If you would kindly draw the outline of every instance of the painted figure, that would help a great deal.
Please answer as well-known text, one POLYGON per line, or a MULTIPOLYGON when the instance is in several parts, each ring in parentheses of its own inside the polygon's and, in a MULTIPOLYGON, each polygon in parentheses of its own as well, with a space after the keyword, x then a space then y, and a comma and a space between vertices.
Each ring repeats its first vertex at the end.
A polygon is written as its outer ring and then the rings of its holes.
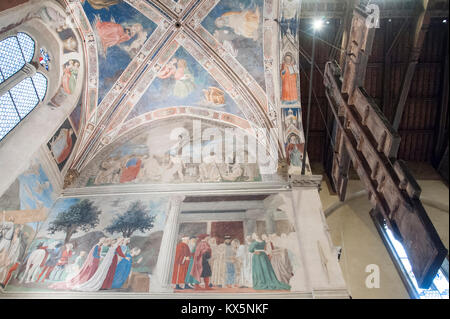
POLYGON ((113 258, 107 272, 106 276, 102 285, 100 289, 103 290, 111 289, 115 274, 118 262, 118 258, 120 257, 129 261, 130 261, 131 257, 127 257, 123 252, 121 247, 124 242, 125 238, 121 238, 117 240, 116 245, 115 245, 109 249, 114 249, 114 253, 113 258))
POLYGON ((62 252, 62 248, 63 244, 59 242, 55 244, 53 249, 49 249, 48 251, 49 253, 48 258, 41 272, 36 281, 37 282, 38 282, 42 279, 41 283, 42 282, 49 278, 50 275, 56 266, 61 256, 62 252))
MULTIPOLYGON (((204 289, 209 290, 213 289, 209 286, 210 282, 210 278, 212 273, 211 268, 208 261, 211 257, 211 248, 209 244, 208 245, 209 236, 210 235, 204 234, 198 236, 198 239, 200 242, 197 247, 194 257, 194 263, 193 268, 191 273, 194 278, 199 282, 201 282, 201 278, 203 278, 205 283, 204 289)), ((201 290, 199 284, 195 284, 195 290, 201 290)))
MULTIPOLYGON (((103 22, 98 17, 95 25, 103 50, 103 54, 106 56, 108 49, 114 46, 118 45, 122 43, 127 42, 136 36, 140 39, 143 37, 144 32, 146 38, 146 34, 143 30, 143 26, 137 22, 130 27, 125 27, 120 24, 113 22, 103 22)), ((134 46, 129 48, 131 52, 131 50, 137 49, 134 46)), ((138 41, 142 43, 142 40, 138 41)))
POLYGON ((234 33, 243 37, 252 39, 256 41, 259 37, 258 31, 260 20, 260 15, 259 8, 256 8, 255 11, 246 10, 241 12, 235 12, 231 11, 224 14, 220 17, 216 19, 215 23, 218 28, 222 28, 227 27, 233 29, 234 33))
POLYGON ((274 240, 276 240, 278 236, 275 234, 273 234, 269 237, 271 238, 270 242, 271 242, 273 246, 271 260, 271 264, 274 271, 278 280, 288 285, 293 275, 292 265, 289 258, 287 250, 281 247, 279 247, 274 244, 274 240))
POLYGON ((10 217, 8 221, 4 221, 2 224, 0 231, 1 236, 0 243, 0 260, 6 255, 14 235, 15 228, 14 221, 13 217, 10 217))
POLYGON ((76 285, 72 288, 73 290, 89 292, 94 292, 98 291, 104 287, 105 280, 109 272, 111 266, 113 266, 114 256, 117 264, 117 260, 116 249, 119 245, 115 239, 112 240, 105 240, 105 245, 110 245, 110 246, 105 256, 102 258, 97 270, 93 276, 87 281, 81 284, 76 285))
POLYGON ((190 253, 191 255, 190 249, 188 245, 189 237, 183 237, 181 241, 177 244, 174 263, 173 270, 172 280, 172 284, 176 285, 175 288, 179 290, 182 289, 180 285, 186 285, 185 280, 189 266, 190 262, 190 253))
POLYGON ((298 91, 297 84, 298 70, 295 64, 291 53, 287 53, 284 58, 284 62, 281 68, 281 72, 282 92, 281 99, 283 103, 290 104, 296 103, 298 100, 298 91))
POLYGON ((173 92, 174 96, 180 98, 184 98, 190 95, 194 91, 195 87, 195 82, 193 76, 188 69, 186 60, 180 59, 177 64, 177 69, 173 76, 176 81, 173 92))
POLYGON ((127 160, 125 166, 122 170, 122 171, 120 179, 120 183, 125 183, 134 181, 137 177, 141 168, 142 162, 143 161, 139 158, 135 157, 131 157, 131 158, 127 160))
POLYGON ((236 252, 235 248, 232 244, 232 241, 230 236, 226 236, 224 237, 225 241, 224 243, 225 245, 225 257, 226 271, 226 275, 225 286, 229 288, 231 288, 235 285, 236 269, 235 263, 236 261, 236 252))
POLYGON ((251 242, 251 237, 247 235, 246 240, 246 245, 242 244, 237 248, 236 257, 239 262, 240 267, 239 275, 237 279, 237 282, 240 288, 250 288, 253 286, 252 281, 252 268, 251 264, 252 258, 252 253, 250 253, 248 249, 251 242))
POLYGON ((3 259, 4 260, 0 260, 0 286, 4 288, 8 283, 14 271, 17 270, 21 262, 21 255, 23 255, 24 249, 22 240, 21 236, 21 232, 23 225, 15 228, 14 232, 13 237, 9 246, 7 253, 3 259))
POLYGON ((60 281, 65 269, 69 263, 69 259, 72 257, 73 253, 73 244, 68 243, 64 246, 64 250, 62 251, 61 256, 57 263, 55 272, 53 280, 58 281, 60 281))
POLYGON ((217 241, 214 237, 210 239, 210 244, 212 251, 210 262, 212 272, 211 281, 211 285, 218 287, 225 287, 225 275, 226 271, 225 254, 225 248, 226 248, 224 243, 217 245, 217 241))
POLYGON ((266 242, 262 240, 255 232, 252 236, 254 242, 250 245, 249 250, 253 254, 252 263, 252 269, 253 289, 258 290, 290 290, 290 286, 286 284, 279 281, 276 276, 269 259, 265 250, 266 242))
POLYGON ((93 247, 89 253, 87 258, 80 270, 78 274, 76 274, 73 278, 69 279, 62 283, 57 283, 50 286, 50 288, 57 289, 72 289, 73 287, 84 283, 91 279, 96 272, 99 266, 100 260, 100 253, 103 245, 107 242, 105 238, 101 238, 97 244, 93 247))
POLYGON ((48 249, 52 247, 45 246, 43 243, 39 243, 37 247, 34 251, 30 253, 26 259, 25 269, 23 272, 22 278, 20 279, 20 283, 24 282, 30 283, 35 276, 39 273, 40 268, 44 266, 47 260, 49 254, 48 249))
POLYGON ((80 251, 79 255, 76 257, 74 263, 70 265, 69 266, 67 271, 68 275, 66 278, 67 282, 68 281, 72 279, 79 273, 83 266, 86 260, 86 255, 87 257, 86 251, 80 251))
POLYGON ((189 240, 189 244, 188 245, 190 249, 190 254, 189 265, 186 276, 185 281, 185 289, 193 289, 193 286, 200 283, 191 275, 191 273, 194 263, 194 257, 197 245, 197 239, 195 236, 191 236, 189 240))
MULTIPOLYGON (((141 249, 139 248, 134 248, 130 251, 126 253, 126 258, 124 258, 118 263, 111 288, 114 289, 120 289, 124 285, 130 274, 133 263, 133 259, 141 253, 141 249)), ((142 260, 142 256, 136 263, 139 264, 142 260)))
POLYGON ((297 167, 301 167, 302 164, 303 152, 304 145, 299 143, 299 138, 295 135, 291 135, 289 140, 289 144, 287 145, 286 150, 288 165, 291 165, 297 167))
POLYGON ((72 128, 62 128, 59 132, 58 136, 54 136, 50 143, 51 150, 54 158, 57 164, 61 164, 67 159, 70 154, 72 150, 73 143, 72 136, 74 132, 72 128))
POLYGON ((70 61, 65 64, 63 71, 62 87, 63 87, 65 93, 70 94, 71 94, 75 91, 77 80, 80 64, 80 62, 76 60, 68 60, 70 61))

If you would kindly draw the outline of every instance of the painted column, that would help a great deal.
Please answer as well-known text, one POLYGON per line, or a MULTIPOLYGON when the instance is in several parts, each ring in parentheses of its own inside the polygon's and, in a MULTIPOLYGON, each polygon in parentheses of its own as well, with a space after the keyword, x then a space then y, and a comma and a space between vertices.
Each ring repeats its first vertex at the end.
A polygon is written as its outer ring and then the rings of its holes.
POLYGON ((176 246, 178 223, 181 210, 181 205, 185 198, 185 196, 173 196, 170 201, 164 231, 157 263, 152 279, 150 283, 151 292, 169 292, 172 290, 170 284, 170 278, 172 267, 172 261, 176 246))
POLYGON ((246 211, 246 220, 244 226, 245 226, 246 236, 251 235, 256 232, 257 232, 257 222, 258 218, 264 213, 261 210, 257 209, 258 210, 252 209, 246 211))
POLYGON ((271 234, 275 233, 275 229, 274 214, 276 211, 276 209, 267 209, 265 213, 266 231, 267 234, 271 234))

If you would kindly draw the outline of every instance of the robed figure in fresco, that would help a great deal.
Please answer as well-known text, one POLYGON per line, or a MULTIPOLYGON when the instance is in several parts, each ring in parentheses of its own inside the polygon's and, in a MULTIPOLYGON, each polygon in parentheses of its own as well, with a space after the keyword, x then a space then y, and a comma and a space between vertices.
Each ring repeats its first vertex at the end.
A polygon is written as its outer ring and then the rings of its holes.
POLYGON ((118 258, 120 257, 124 259, 130 260, 131 256, 127 256, 123 253, 121 244, 122 245, 125 239, 123 238, 118 240, 117 241, 116 245, 112 247, 114 249, 114 253, 113 258, 109 267, 105 278, 101 287, 102 290, 112 289, 112 286, 116 270, 118 263, 118 258))
POLYGON ((143 26, 139 23, 135 23, 130 27, 119 24, 112 21, 110 22, 101 21, 99 17, 98 19, 97 17, 95 27, 103 49, 103 54, 106 56, 108 49, 112 47, 129 41, 137 35, 136 44, 125 48, 127 52, 135 54, 139 48, 145 40, 147 33, 143 30, 143 26))
POLYGON ((194 257, 197 245, 197 238, 194 236, 190 238, 189 242, 190 254, 189 265, 186 276, 185 281, 185 289, 192 289, 195 284, 199 284, 199 283, 191 274, 192 269, 194 264, 194 257))
POLYGON ((304 144, 300 144, 299 139, 296 135, 292 135, 291 137, 290 135, 289 143, 286 148, 286 152, 288 165, 291 165, 297 167, 301 167, 302 165, 302 161, 304 148, 304 144))
POLYGON ((253 289, 258 290, 290 290, 291 287, 287 284, 280 282, 277 278, 270 261, 265 250, 266 242, 262 240, 255 232, 253 235, 254 242, 251 243, 249 250, 253 254, 252 261, 252 271, 253 289))
POLYGON ((72 151, 73 141, 72 136, 75 132, 70 128, 64 128, 60 130, 59 134, 52 139, 50 143, 51 148, 55 161, 59 164, 63 163, 68 157, 72 151))
POLYGON ((218 28, 222 28, 227 27, 233 29, 234 33, 243 37, 252 39, 256 41, 259 38, 258 29, 260 21, 260 12, 258 7, 253 11, 247 10, 240 12, 236 12, 232 11, 224 13, 222 16, 216 19, 215 23, 218 28))
MULTIPOLYGON (((194 262, 191 274, 199 283, 203 277, 204 281, 206 290, 212 290, 209 286, 210 280, 211 274, 212 276, 211 268, 208 261, 211 257, 211 248, 208 242, 210 235, 204 234, 198 236, 199 243, 197 246, 196 251, 194 257, 194 262)), ((199 284, 196 284, 195 287, 196 290, 201 290, 199 284)))
MULTIPOLYGON (((132 250, 126 253, 126 258, 124 258, 118 263, 111 288, 114 289, 120 289, 124 285, 130 274, 134 259, 137 256, 141 253, 141 249, 139 248, 133 248, 132 250)), ((142 256, 136 263, 139 264, 142 260, 142 256)))
POLYGON ((297 81, 298 71, 293 59, 292 54, 288 53, 284 56, 284 61, 281 68, 282 95, 281 99, 283 103, 292 104, 298 102, 298 94, 297 81))
POLYGON ((49 287, 53 289, 69 290, 76 286, 84 283, 91 279, 91 278, 96 272, 99 266, 100 262, 100 254, 101 250, 106 238, 101 238, 97 244, 93 247, 89 253, 87 258, 79 271, 76 275, 65 282, 56 283, 49 287))
POLYGON ((189 266, 189 262, 191 253, 190 249, 188 245, 189 237, 183 237, 181 242, 178 243, 176 247, 176 251, 173 270, 172 280, 172 284, 176 285, 176 289, 182 289, 180 285, 185 284, 185 280, 189 266))

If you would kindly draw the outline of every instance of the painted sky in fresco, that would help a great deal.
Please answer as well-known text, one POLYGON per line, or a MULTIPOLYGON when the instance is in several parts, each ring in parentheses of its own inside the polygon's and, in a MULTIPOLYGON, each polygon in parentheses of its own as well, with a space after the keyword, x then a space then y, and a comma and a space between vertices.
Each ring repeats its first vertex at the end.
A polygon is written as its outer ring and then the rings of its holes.
POLYGON ((41 165, 39 164, 33 164, 31 168, 21 175, 19 176, 20 186, 20 206, 22 210, 35 209, 42 207, 51 208, 53 203, 53 199, 54 195, 52 186, 41 165))
POLYGON ((202 24, 219 42, 223 44, 225 49, 234 53, 235 57, 241 64, 255 79, 264 90, 265 87, 263 45, 263 0, 230 0, 228 1, 221 1, 211 12, 205 19, 202 24), (233 16, 231 24, 234 27, 226 26, 216 25, 216 20, 225 14, 233 16), (259 16, 259 21, 254 20, 259 16), (250 37, 252 33, 254 37, 250 37))
MULTIPOLYGON (((75 239, 91 232, 100 231, 105 232, 104 229, 110 225, 115 216, 125 213, 131 203, 140 200, 150 210, 150 214, 156 216, 153 229, 145 233, 137 231, 132 236, 144 236, 159 231, 163 231, 164 229, 166 218, 166 213, 168 206, 168 199, 164 197, 154 197, 150 198, 128 196, 123 198, 104 197, 90 198, 88 199, 94 202, 94 206, 98 207, 102 213, 99 218, 100 222, 96 227, 88 232, 79 231, 71 237, 75 239)), ((40 237, 50 237, 55 240, 64 240, 65 236, 64 232, 58 232, 53 235, 48 234, 48 226, 59 214, 67 210, 73 205, 81 201, 79 198, 68 198, 58 200, 53 207, 44 227, 42 229, 40 233, 40 237)), ((114 235, 104 233, 107 235, 113 237, 120 237, 119 233, 114 235)))
POLYGON ((139 37, 135 36, 130 40, 108 48, 105 56, 103 53, 103 48, 99 39, 98 31, 96 29, 96 24, 99 18, 103 22, 114 22, 128 28, 137 23, 141 24, 143 28, 143 32, 147 33, 147 40, 151 33, 156 29, 157 25, 126 3, 122 2, 107 9, 95 10, 86 0, 83 6, 86 14, 91 24, 93 29, 97 36, 97 41, 99 45, 99 104, 126 68, 136 54, 128 53, 123 47, 130 46, 139 37))
POLYGON ((184 73, 184 77, 180 80, 176 80, 174 75, 168 78, 163 78, 157 77, 130 114, 128 120, 135 117, 160 108, 164 108, 174 106, 189 106, 204 107, 223 112, 227 112, 244 118, 244 116, 231 97, 225 93, 225 104, 220 104, 208 103, 206 100, 204 90, 208 90, 211 87, 215 87, 223 91, 223 89, 203 67, 183 48, 179 48, 168 64, 174 63, 174 67, 179 69, 182 64, 182 60, 186 61, 186 67, 184 73))

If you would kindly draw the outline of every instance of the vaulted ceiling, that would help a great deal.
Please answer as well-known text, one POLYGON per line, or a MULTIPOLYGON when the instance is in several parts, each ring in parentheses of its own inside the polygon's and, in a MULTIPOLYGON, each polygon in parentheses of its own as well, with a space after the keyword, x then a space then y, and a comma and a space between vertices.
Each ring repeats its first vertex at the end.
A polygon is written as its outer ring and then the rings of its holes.
POLYGON ((87 80, 85 86, 84 110, 85 129, 78 146, 72 166, 79 170, 106 146, 136 128, 154 121, 180 116, 202 118, 219 122, 251 132, 255 128, 273 128, 275 118, 270 111, 274 109, 274 60, 277 37, 274 31, 276 13, 269 4, 273 1, 255 0, 238 1, 200 0, 163 0, 149 1, 127 0, 123 1, 109 0, 85 0, 87 1, 65 3, 74 15, 74 21, 86 43, 87 80))

